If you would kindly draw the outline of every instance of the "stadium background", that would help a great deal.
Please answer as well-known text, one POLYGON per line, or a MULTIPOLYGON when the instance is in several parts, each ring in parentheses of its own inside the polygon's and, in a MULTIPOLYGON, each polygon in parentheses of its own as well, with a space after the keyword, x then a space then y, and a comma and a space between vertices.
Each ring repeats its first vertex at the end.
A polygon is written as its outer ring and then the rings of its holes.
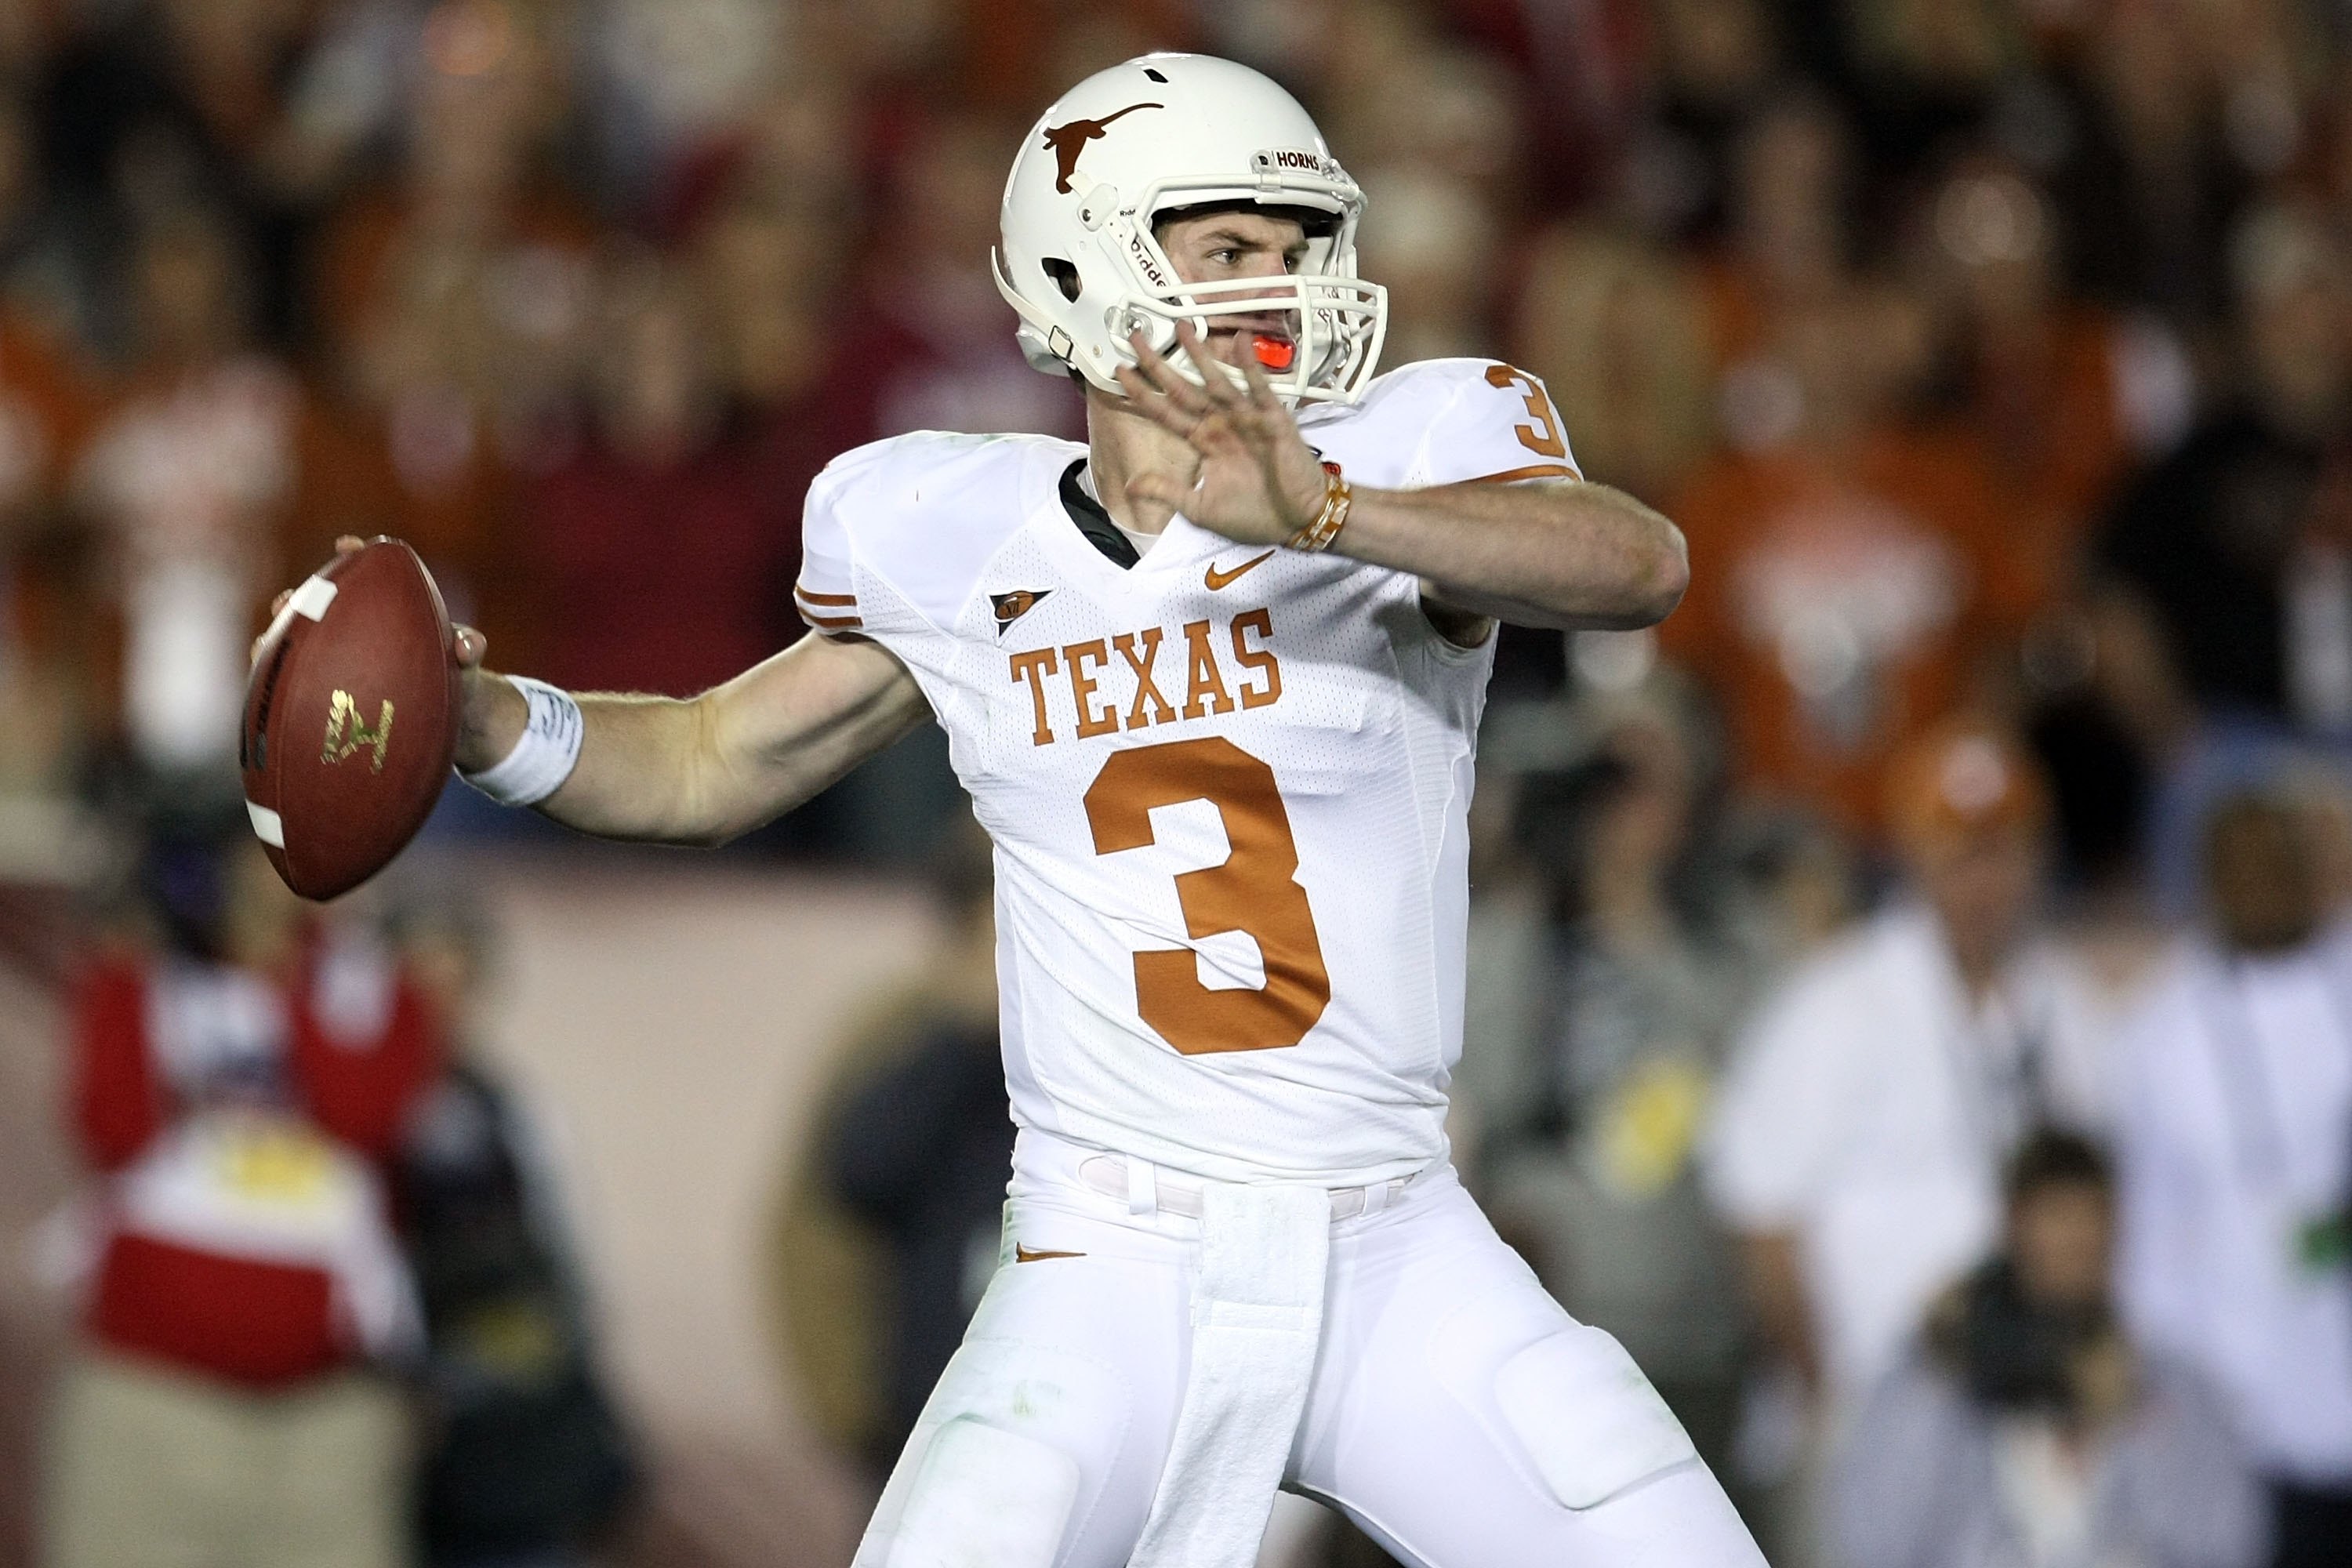
MULTIPOLYGON (((1569 777, 1612 703, 1666 711, 1764 949, 1789 963, 1885 885, 1880 801, 1886 759, 1956 706, 2003 715, 2032 737, 2059 785, 2062 910, 2128 925, 2186 910, 2180 762, 2225 731, 2331 744, 2352 729, 2344 388, 2352 354, 2352 13, 2327 0, 0 0, 0 1565, 29 1562, 44 1384, 73 1329, 32 1261, 37 1231, 77 1180, 65 1122, 65 985, 119 895, 159 805, 226 794, 244 645, 268 598, 351 531, 409 538, 501 665, 580 687, 691 693, 790 641, 799 496, 831 453, 911 427, 1079 431, 1076 394, 1025 369, 983 267, 1004 165, 1041 106, 1085 72, 1152 47, 1202 47, 1261 64, 1305 99, 1371 197, 1361 260, 1394 301, 1386 360, 1494 354, 1546 377, 1586 472, 1668 510, 1690 533, 1697 586, 1664 635, 1506 637, 1486 766, 1501 803, 1515 775, 1569 777), (2272 521, 2186 582, 2174 544, 2200 527, 2141 486, 2203 422, 2263 399, 2303 414, 2272 521)), ((793 1270, 834 1268, 786 1215, 847 1042, 954 941, 938 872, 969 853, 940 742, 913 739, 796 818, 714 855, 595 847, 454 793, 383 900, 470 910, 491 959, 473 1034, 555 1127, 606 1363, 649 1477, 623 1556, 643 1563, 845 1563, 867 1495, 853 1453, 859 1391, 813 1386, 793 1270)))

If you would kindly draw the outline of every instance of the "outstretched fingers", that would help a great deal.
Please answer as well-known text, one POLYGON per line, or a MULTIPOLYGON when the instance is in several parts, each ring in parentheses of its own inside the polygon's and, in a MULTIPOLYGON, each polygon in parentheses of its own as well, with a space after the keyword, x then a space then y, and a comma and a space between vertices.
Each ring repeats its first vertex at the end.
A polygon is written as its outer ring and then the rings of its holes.
POLYGON ((1129 340, 1138 355, 1136 364, 1119 366, 1113 374, 1135 410, 1181 437, 1191 440, 1201 422, 1214 411, 1212 405, 1138 334, 1129 340))
POLYGON ((1126 395, 1132 409, 1162 427, 1187 440, 1201 416, 1181 410, 1135 367, 1123 365, 1114 371, 1114 377, 1126 395))
POLYGON ((1201 384, 1194 392, 1214 408, 1231 410, 1240 404, 1241 399, 1227 368, 1210 354, 1202 338, 1190 321, 1179 320, 1176 326, 1176 341, 1200 375, 1201 384))
POLYGON ((1252 409, 1261 416, 1273 416, 1287 417, 1287 414, 1276 394, 1270 378, 1254 355, 1244 355, 1241 368, 1247 393, 1247 400, 1252 409))
POLYGON ((1187 321, 1176 326, 1176 342, 1203 379, 1198 383, 1180 371, 1168 356, 1157 351, 1139 331, 1129 337, 1136 363, 1117 368, 1114 376, 1136 410, 1189 443, 1203 456, 1245 453, 1264 463, 1289 418, 1262 373, 1246 364, 1239 373, 1212 358, 1198 331, 1187 321))
MULTIPOLYGON (((1216 405, 1202 387, 1177 369, 1139 330, 1130 336, 1130 345, 1137 354, 1136 372, 1150 386, 1177 407, 1199 418, 1213 412, 1216 405)), ((1184 329, 1179 325, 1179 342, 1184 342, 1184 329)), ((1196 353, 1193 363, 1201 363, 1196 353)))

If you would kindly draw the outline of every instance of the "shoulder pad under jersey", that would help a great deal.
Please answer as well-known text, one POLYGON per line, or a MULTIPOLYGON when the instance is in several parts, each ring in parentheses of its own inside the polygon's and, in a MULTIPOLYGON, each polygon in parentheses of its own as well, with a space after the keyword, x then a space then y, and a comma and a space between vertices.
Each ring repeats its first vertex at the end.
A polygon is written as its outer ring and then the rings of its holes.
POLYGON ((861 575, 877 578, 934 627, 950 627, 986 563, 1055 488, 1064 468, 1085 449, 1068 441, 1036 436, 972 436, 924 430, 870 444, 837 457, 811 484, 803 519, 803 566, 794 594, 801 614, 815 629, 834 636, 866 630, 861 575))
POLYGON ((1357 404, 1319 405, 1299 416, 1306 440, 1354 479, 1381 488, 1417 488, 1468 481, 1580 478, 1559 416, 1539 377, 1490 359, 1454 358, 1418 362, 1375 377, 1357 404))

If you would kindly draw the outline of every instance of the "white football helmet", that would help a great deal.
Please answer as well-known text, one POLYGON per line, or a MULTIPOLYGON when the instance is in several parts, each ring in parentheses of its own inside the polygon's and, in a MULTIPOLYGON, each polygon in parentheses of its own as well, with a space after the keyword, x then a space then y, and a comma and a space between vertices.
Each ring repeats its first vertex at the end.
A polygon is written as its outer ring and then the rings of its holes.
POLYGON ((1094 75, 1069 90, 1041 118, 1013 164, 1003 199, 1001 250, 992 258, 997 286, 1022 319, 1017 336, 1031 365, 1053 374, 1076 371, 1094 385, 1117 394, 1116 368, 1135 359, 1128 337, 1139 328, 1160 353, 1171 351, 1179 321, 1204 332, 1217 318, 1280 312, 1294 324, 1287 365, 1273 345, 1259 355, 1276 391, 1286 401, 1352 401, 1373 374, 1387 323, 1386 291, 1357 277, 1354 239, 1365 196, 1335 159, 1307 110, 1275 81, 1242 65, 1209 56, 1167 53, 1145 56, 1094 75), (1244 202, 1330 215, 1329 225, 1313 224, 1302 271, 1284 276, 1183 284, 1153 234, 1156 221, 1174 209, 1244 202))

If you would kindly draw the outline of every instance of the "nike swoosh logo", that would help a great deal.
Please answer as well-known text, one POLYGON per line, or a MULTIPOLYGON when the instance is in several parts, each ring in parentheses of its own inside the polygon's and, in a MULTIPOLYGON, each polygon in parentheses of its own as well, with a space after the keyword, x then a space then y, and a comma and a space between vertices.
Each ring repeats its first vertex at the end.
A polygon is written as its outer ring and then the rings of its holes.
POLYGON ((1034 1250, 1024 1246, 1016 1245, 1015 1263, 1026 1263, 1050 1259, 1081 1258, 1087 1255, 1082 1252, 1049 1250, 1034 1250))
POLYGON ((1276 554, 1275 549, 1270 549, 1228 572, 1220 572, 1213 562, 1207 566, 1204 576, 1205 584, 1210 591, 1221 590, 1276 554))

